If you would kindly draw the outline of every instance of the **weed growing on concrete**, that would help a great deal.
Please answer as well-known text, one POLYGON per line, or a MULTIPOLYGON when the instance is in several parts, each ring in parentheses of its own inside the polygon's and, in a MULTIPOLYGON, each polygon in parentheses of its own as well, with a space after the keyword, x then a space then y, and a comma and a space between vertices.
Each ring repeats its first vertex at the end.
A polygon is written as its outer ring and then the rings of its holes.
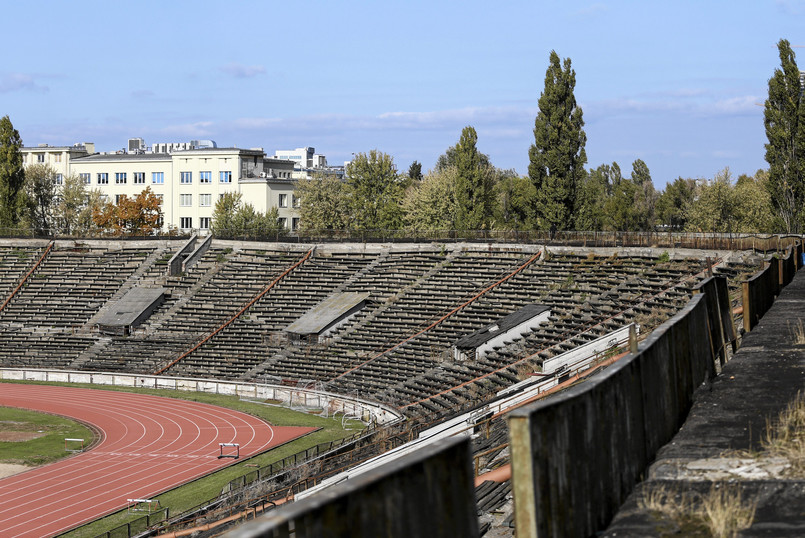
POLYGON ((776 421, 768 421, 763 443, 764 449, 773 456, 785 457, 791 465, 791 473, 800 476, 805 475, 805 397, 800 391, 793 401, 781 412, 776 421))
POLYGON ((713 536, 719 538, 734 537, 738 531, 749 528, 754 520, 757 505, 756 502, 747 504, 743 503, 740 489, 722 484, 714 483, 711 487, 710 492, 702 498, 702 505, 698 513, 713 536))
POLYGON ((661 519, 672 522, 679 532, 688 535, 700 535, 706 530, 709 535, 720 538, 733 537, 741 530, 749 528, 754 520, 756 509, 756 503, 743 503, 740 488, 720 483, 713 483, 709 492, 702 496, 674 490, 663 485, 644 490, 638 502, 639 507, 650 512, 661 519))
POLYGON ((789 329, 792 335, 795 345, 800 345, 805 344, 805 323, 800 319, 792 329, 789 324, 789 329))

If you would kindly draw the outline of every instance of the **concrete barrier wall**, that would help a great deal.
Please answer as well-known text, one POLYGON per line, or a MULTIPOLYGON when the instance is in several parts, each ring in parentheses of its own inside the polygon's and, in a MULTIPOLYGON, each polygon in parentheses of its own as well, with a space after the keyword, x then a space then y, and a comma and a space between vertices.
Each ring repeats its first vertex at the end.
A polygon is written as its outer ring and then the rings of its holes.
POLYGON ((466 438, 449 438, 407 455, 359 476, 274 511, 259 520, 238 528, 231 533, 232 538, 260 538, 294 536, 298 538, 373 538, 381 536, 387 538, 432 537, 436 538, 477 537, 479 532, 475 503, 470 441, 466 438))
POLYGON ((176 253, 168 262, 168 267, 169 275, 174 276, 181 274, 184 260, 187 255, 194 249, 197 240, 197 236, 195 233, 176 253))
POLYGON ((711 337, 709 304, 718 305, 723 301, 708 301, 707 292, 717 292, 720 286, 707 284, 704 292, 695 296, 683 310, 656 330, 641 346, 637 354, 626 357, 595 378, 553 399, 537 403, 510 413, 509 422, 515 504, 515 525, 518 537, 573 536, 590 536, 604 528, 640 478, 660 447, 671 440, 683 422, 692 403, 693 392, 713 371, 711 337))
POLYGON ((0 379, 68 383, 77 383, 198 392, 229 395, 262 401, 272 400, 279 404, 290 407, 301 407, 326 411, 328 415, 345 414, 354 417, 367 423, 389 424, 403 419, 403 415, 396 409, 378 403, 310 388, 299 388, 280 385, 253 383, 244 383, 188 378, 116 373, 26 369, 20 368, 0 368, 0 379))
POLYGON ((208 235, 202 242, 192 253, 187 256, 181 264, 181 269, 185 272, 198 262, 211 245, 212 241, 212 235, 208 235))

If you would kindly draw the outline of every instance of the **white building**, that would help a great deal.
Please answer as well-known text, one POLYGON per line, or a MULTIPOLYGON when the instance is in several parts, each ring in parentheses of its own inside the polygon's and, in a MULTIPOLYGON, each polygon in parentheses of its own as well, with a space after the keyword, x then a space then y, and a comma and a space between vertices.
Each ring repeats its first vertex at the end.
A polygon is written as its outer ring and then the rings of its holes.
POLYGON ((215 203, 225 192, 241 192, 243 202, 250 203, 258 212, 265 212, 274 207, 278 208, 279 217, 286 229, 295 230, 299 223, 298 202, 293 195, 293 161, 265 157, 263 149, 219 148, 194 141, 190 143, 193 149, 184 149, 178 144, 171 144, 171 152, 144 152, 136 141, 135 153, 95 153, 93 144, 62 147, 41 146, 22 148, 24 166, 40 163, 53 166, 61 178, 71 173, 81 177, 88 189, 98 189, 113 203, 123 195, 134 197, 148 186, 161 199, 165 228, 172 227, 185 231, 198 230, 203 234, 210 228, 215 203))
POLYGON ((344 178, 344 168, 328 166, 326 156, 322 154, 315 153, 315 148, 311 147, 304 147, 291 150, 276 150, 274 154, 274 158, 282 160, 291 160, 294 164, 293 179, 313 179, 315 174, 321 174, 334 175, 340 178, 344 178))

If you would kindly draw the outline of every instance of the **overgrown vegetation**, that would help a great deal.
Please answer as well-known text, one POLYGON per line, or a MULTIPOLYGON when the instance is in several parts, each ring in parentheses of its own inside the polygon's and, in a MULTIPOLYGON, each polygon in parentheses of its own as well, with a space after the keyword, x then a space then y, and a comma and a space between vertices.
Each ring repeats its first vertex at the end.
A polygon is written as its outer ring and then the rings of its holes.
POLYGON ((805 397, 800 391, 793 401, 773 420, 768 421, 762 444, 763 449, 768 455, 786 458, 791 466, 788 474, 801 477, 805 474, 805 397))
POLYGON ((637 503, 641 508, 648 511, 665 523, 661 531, 663 536, 679 535, 692 536, 710 536, 718 538, 734 537, 739 531, 749 528, 754 520, 756 509, 756 503, 743 501, 739 485, 720 483, 713 483, 708 493, 703 495, 689 492, 684 492, 662 485, 649 486, 637 503))

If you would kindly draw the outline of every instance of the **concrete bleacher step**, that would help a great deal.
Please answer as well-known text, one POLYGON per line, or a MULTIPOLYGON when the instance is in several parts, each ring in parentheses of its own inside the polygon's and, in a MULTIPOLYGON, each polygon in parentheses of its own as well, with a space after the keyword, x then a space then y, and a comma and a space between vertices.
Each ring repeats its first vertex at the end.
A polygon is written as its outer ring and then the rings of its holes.
POLYGON ((112 341, 112 337, 101 337, 96 339, 94 343, 79 354, 77 358, 71 362, 69 368, 75 370, 81 370, 89 362, 97 358, 101 354, 102 354, 112 341))
POLYGON ((149 269, 150 270, 166 249, 164 248, 158 248, 153 250, 139 266, 95 314, 86 322, 85 327, 88 328, 94 326, 106 313, 111 306, 118 300, 124 296, 128 291, 136 286, 149 269))

